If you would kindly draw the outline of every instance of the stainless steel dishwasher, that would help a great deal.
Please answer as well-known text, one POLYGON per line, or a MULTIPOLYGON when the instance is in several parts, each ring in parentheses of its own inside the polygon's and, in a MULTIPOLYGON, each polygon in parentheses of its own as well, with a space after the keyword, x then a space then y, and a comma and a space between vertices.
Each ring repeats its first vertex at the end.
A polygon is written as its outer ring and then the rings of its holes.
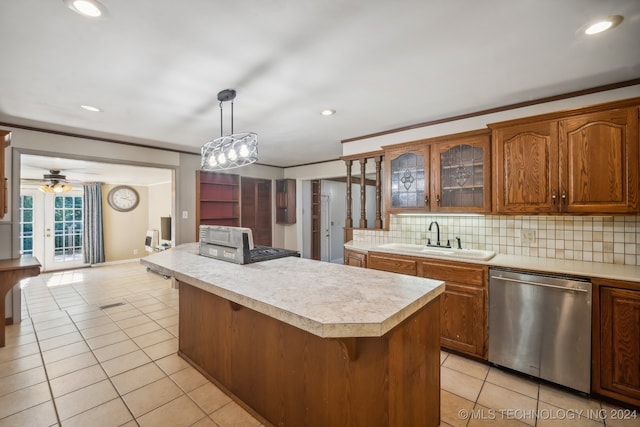
POLYGON ((490 362, 562 385, 586 393, 590 392, 591 345, 591 309, 592 295, 591 284, 588 280, 527 273, 510 270, 491 268, 489 291, 489 342, 488 357, 490 362))

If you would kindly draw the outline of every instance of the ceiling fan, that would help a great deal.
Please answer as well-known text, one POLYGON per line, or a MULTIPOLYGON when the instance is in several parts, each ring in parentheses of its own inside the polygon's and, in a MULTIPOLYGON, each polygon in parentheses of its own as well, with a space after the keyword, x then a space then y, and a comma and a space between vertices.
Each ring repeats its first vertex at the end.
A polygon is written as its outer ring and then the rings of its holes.
POLYGON ((66 175, 62 175, 60 170, 49 170, 49 174, 44 174, 42 180, 26 179, 22 179, 22 182, 41 184, 38 189, 46 193, 55 193, 53 194, 68 192, 73 188, 70 184, 84 184, 83 182, 77 181, 71 181, 66 179, 66 175))

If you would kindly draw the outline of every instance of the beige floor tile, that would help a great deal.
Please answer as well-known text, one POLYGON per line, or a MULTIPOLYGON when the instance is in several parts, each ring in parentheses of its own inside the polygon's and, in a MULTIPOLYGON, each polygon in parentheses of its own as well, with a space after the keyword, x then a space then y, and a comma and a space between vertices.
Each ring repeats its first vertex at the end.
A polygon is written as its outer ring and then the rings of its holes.
POLYGON ((27 387, 47 381, 43 366, 40 366, 35 368, 19 372, 5 377, 0 380, 0 396, 2 396, 27 387))
POLYGON ((85 340, 79 332, 72 332, 70 333, 51 338, 46 340, 42 340, 39 342, 41 351, 46 351, 54 349, 60 347, 78 342, 85 340))
POLYGON ((444 361, 445 361, 449 354, 445 351, 440 350, 440 364, 442 365, 444 361))
POLYGON ((96 364, 50 380, 51 389, 54 397, 58 397, 80 389, 107 379, 107 377, 100 365, 96 364))
POLYGON ((0 419, 0 427, 37 426, 52 426, 57 425, 57 419, 52 400, 48 400, 48 401, 24 410, 8 417, 0 419))
POLYGON ((175 399, 183 394, 179 387, 168 378, 164 378, 124 395, 123 398, 128 407, 134 415, 137 418, 175 399))
POLYGON ((475 402, 477 399, 483 384, 483 381, 479 379, 462 373, 458 371, 447 368, 443 366, 441 369, 441 388, 457 395, 471 401, 475 402))
POLYGON ((118 326, 114 323, 108 324, 90 328, 88 328, 82 331, 81 332, 85 339, 88 339, 116 332, 120 330, 118 326))
POLYGON ((91 352, 88 352, 49 364, 46 367, 48 375, 50 379, 56 378, 81 369, 97 364, 97 361, 91 352))
POLYGON ((212 420, 208 416, 204 418, 193 424, 192 423, 192 427, 218 427, 218 425, 212 420))
POLYGON ((151 322, 152 320, 144 314, 141 314, 134 317, 130 317, 116 322, 120 328, 125 329, 130 328, 151 322))
POLYGON ((83 427, 87 426, 96 427, 101 427, 120 426, 130 421, 133 421, 133 417, 122 400, 120 398, 116 398, 77 415, 62 422, 62 427, 83 427))
POLYGON ((32 369, 39 366, 42 366, 42 360, 40 354, 35 354, 28 356, 17 359, 15 359, 0 363, 0 379, 7 376, 12 375, 19 372, 32 369))
POLYGON ((179 337, 179 328, 178 324, 164 328, 172 334, 177 338, 179 337))
POLYGON ((79 330, 83 330, 110 324, 114 323, 112 319, 105 315, 100 316, 80 321, 76 321, 76 326, 79 330))
POLYGON ((604 423, 585 418, 579 415, 579 411, 574 412, 569 410, 556 407, 545 402, 540 402, 538 409, 538 418, 536 426, 539 427, 553 427, 557 426, 562 427, 603 427, 604 423))
POLYGON ((136 337, 156 331, 162 329, 160 325, 153 321, 149 321, 149 322, 129 328, 124 329, 124 332, 132 338, 136 337))
POLYGON ((154 363, 151 362, 113 377, 111 379, 119 393, 123 395, 163 378, 167 375, 154 363))
POLYGON ((91 349, 96 349, 130 339, 123 331, 118 330, 118 331, 85 340, 91 349))
POLYGON ((55 398, 55 402, 60 420, 65 420, 118 397, 119 396, 109 380, 104 380, 94 384, 59 397, 55 398))
POLYGON ((103 362, 102 365, 106 372, 111 377, 145 364, 151 362, 151 359, 141 350, 139 350, 134 352, 103 362))
POLYGON ((208 380, 193 367, 189 367, 179 371, 170 376, 173 381, 185 392, 187 393, 209 382, 208 380))
POLYGON ((489 370, 489 365, 458 356, 459 355, 450 354, 446 359, 442 365, 448 368, 453 369, 476 378, 483 380, 485 379, 489 370))
POLYGON ((137 344, 130 339, 123 341, 93 350, 94 354, 98 360, 98 361, 102 362, 136 351, 140 349, 137 344))
POLYGON ((467 417, 463 416, 466 414, 470 414, 476 402, 473 402, 443 390, 441 392, 441 420, 455 427, 465 427, 467 423, 467 417))
POLYGON ((467 413, 466 415, 469 419, 468 427, 484 427, 488 426, 493 427, 526 427, 529 425, 519 421, 524 418, 524 413, 513 412, 501 412, 476 404, 473 413, 467 413))
POLYGON ((139 308, 142 312, 148 315, 151 313, 161 311, 159 310, 164 310, 168 308, 166 304, 159 302, 156 301, 154 304, 146 305, 139 308))
POLYGON ((179 321, 179 316, 176 314, 171 316, 158 319, 154 320, 164 328, 169 328, 167 327, 178 325, 179 321))
POLYGON ((165 308, 155 311, 146 313, 151 319, 158 321, 156 320, 163 319, 169 317, 173 317, 177 315, 177 311, 175 309, 168 307, 167 308, 165 304, 165 308))
POLYGON ((52 399, 49 390, 49 386, 45 381, 25 388, 20 389, 12 393, 0 397, 0 419, 17 413, 25 409, 38 405, 52 399))
POLYGON ((57 328, 65 326, 72 325, 72 321, 65 312, 57 312, 60 313, 53 318, 48 318, 40 323, 34 319, 34 328, 37 333, 42 332, 49 329, 57 328))
POLYGON ((602 402, 602 414, 605 419, 605 423, 607 427, 640 427, 640 410, 624 408, 607 402, 602 402))
POLYGON ((51 350, 45 351, 41 354, 46 365, 71 357, 90 351, 90 349, 84 341, 73 343, 65 346, 59 347, 51 350))
MULTIPOLYGON (((532 398, 496 385, 486 382, 483 387, 479 397, 477 403, 488 408, 499 410, 506 410, 521 411, 525 414, 533 413, 535 416, 535 411, 537 407, 537 400, 532 398)), ((525 417, 521 421, 530 425, 535 425, 535 417, 525 417)))
POLYGON ((190 398, 195 401, 202 410, 209 414, 221 408, 230 402, 231 402, 231 398, 223 392, 211 382, 207 382, 207 383, 195 389, 189 393, 190 398))
POLYGON ((174 336, 168 332, 162 329, 156 331, 133 338, 136 344, 142 348, 146 347, 174 338, 174 336))
POLYGON ((37 342, 35 333, 27 333, 23 334, 19 334, 12 336, 5 336, 5 347, 13 347, 27 344, 37 342))
POLYGON ((560 408, 571 410, 577 412, 581 410, 585 412, 589 412, 597 414, 602 407, 600 402, 598 401, 581 396, 576 393, 569 392, 546 384, 540 384, 539 400, 560 408))
POLYGON ((37 332, 37 336, 38 340, 45 340, 54 337, 70 333, 77 332, 77 328, 72 324, 66 324, 66 325, 37 332))
POLYGON ((12 360, 39 353, 39 348, 37 343, 31 343, 27 344, 13 347, 4 347, 0 348, 0 363, 12 360))
POLYGON ((502 370, 494 367, 491 367, 487 376, 487 381, 493 384, 509 389, 536 399, 538 399, 539 389, 539 384, 536 382, 502 370))
POLYGON ((178 371, 190 366, 186 361, 176 354, 173 354, 157 360, 155 362, 168 376, 178 371))
POLYGON ((123 311, 113 313, 109 313, 109 316, 112 320, 117 322, 123 320, 134 317, 141 316, 142 312, 136 308, 128 305, 126 305, 127 309, 123 311))
POLYGON ((237 404, 233 401, 210 415, 211 419, 217 424, 221 426, 248 426, 246 427, 260 426, 261 423, 237 404))
POLYGON ((138 418, 137 421, 141 427, 160 427, 164 426, 169 427, 183 427, 190 426, 207 415, 190 399, 186 396, 182 396, 138 418))
POLYGON ((142 350, 153 360, 157 360, 169 355, 177 353, 178 349, 178 338, 174 338, 145 348, 142 350))

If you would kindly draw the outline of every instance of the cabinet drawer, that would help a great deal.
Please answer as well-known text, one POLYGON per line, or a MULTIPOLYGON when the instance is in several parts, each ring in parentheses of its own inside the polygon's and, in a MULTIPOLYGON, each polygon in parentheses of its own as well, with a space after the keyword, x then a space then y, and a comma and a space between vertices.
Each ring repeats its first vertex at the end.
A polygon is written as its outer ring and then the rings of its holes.
POLYGON ((485 285, 488 272, 487 268, 480 266, 476 267, 469 264, 462 264, 445 262, 423 261, 420 263, 419 276, 451 282, 463 283, 467 285, 472 285, 481 287, 485 285))
POLYGON ((370 253, 368 259, 368 268, 391 272, 416 276, 417 274, 417 261, 407 258, 399 258, 387 255, 374 253, 370 253))

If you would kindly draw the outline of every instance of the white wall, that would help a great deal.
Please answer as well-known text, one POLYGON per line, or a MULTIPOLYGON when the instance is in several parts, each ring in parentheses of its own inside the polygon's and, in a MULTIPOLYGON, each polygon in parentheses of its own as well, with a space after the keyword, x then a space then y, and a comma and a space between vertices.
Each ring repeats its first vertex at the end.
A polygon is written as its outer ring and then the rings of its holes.
MULTIPOLYGON (((172 198, 173 191, 171 182, 167 182, 148 186, 147 188, 148 196, 148 214, 147 229, 153 229, 158 230, 160 239, 163 239, 160 233, 161 229, 161 217, 171 217, 173 222, 175 221, 173 213, 172 198)), ((176 227, 172 223, 172 230, 176 227)))

